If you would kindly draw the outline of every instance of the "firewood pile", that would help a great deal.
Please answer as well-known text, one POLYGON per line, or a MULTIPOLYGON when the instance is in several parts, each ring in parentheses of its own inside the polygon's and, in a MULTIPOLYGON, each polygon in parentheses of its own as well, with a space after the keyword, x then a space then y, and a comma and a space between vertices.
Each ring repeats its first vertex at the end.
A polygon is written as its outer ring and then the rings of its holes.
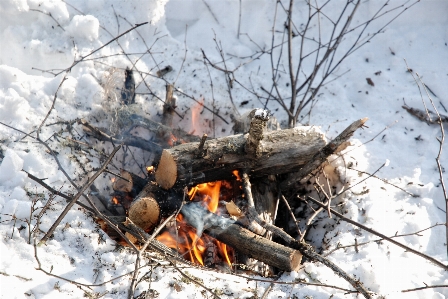
MULTIPOLYGON (((294 271, 300 268, 302 257, 313 260, 322 258, 302 239, 297 241, 286 230, 275 225, 278 206, 281 198, 287 203, 285 197, 296 193, 305 179, 321 168, 330 155, 337 153, 346 147, 349 139, 358 128, 362 128, 367 118, 355 121, 333 140, 327 143, 324 134, 315 128, 306 126, 280 130, 266 130, 270 117, 268 111, 256 108, 240 121, 239 128, 248 128, 239 134, 213 139, 195 136, 178 129, 173 129, 170 105, 176 105, 167 99, 162 123, 157 123, 136 115, 126 115, 127 119, 138 120, 138 124, 145 126, 157 134, 157 142, 150 142, 134 136, 118 139, 108 135, 84 120, 79 121, 89 135, 100 140, 118 142, 153 152, 155 157, 153 165, 147 165, 148 176, 144 178, 123 169, 112 184, 114 192, 109 207, 122 207, 122 212, 110 217, 123 233, 121 237, 103 223, 104 230, 124 243, 123 238, 135 245, 150 244, 149 248, 164 252, 167 256, 195 264, 228 271, 244 268, 266 276, 272 275, 277 271, 294 271)), ((359 292, 364 293, 362 284, 349 277, 345 277, 359 292)), ((325 263, 341 276, 347 275, 335 265, 326 260, 325 263)))

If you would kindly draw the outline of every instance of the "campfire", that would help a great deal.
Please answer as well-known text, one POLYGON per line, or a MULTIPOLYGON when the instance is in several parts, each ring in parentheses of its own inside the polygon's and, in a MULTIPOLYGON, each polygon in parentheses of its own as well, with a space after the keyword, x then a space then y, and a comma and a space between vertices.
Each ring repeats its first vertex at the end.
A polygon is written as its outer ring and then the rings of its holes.
MULTIPOLYGON (((254 109, 238 127, 248 128, 248 133, 207 140, 207 134, 201 138, 160 124, 152 124, 164 149, 156 150, 155 165, 147 167, 148 175, 146 179, 122 169, 119 176, 113 183, 114 193, 111 204, 122 206, 127 217, 127 222, 150 234, 166 218, 176 216, 175 220, 168 224, 156 238, 157 241, 174 250, 187 261, 203 266, 232 268, 236 264, 257 265, 253 268, 265 275, 272 274, 275 269, 288 271, 297 270, 300 265, 302 254, 296 247, 300 247, 297 242, 281 229, 274 225, 276 209, 280 194, 286 194, 300 187, 300 181, 318 168, 328 156, 339 151, 357 128, 362 127, 366 119, 359 120, 351 125, 334 140, 327 144, 325 137, 321 132, 310 127, 299 127, 268 132, 266 128, 270 113, 261 109, 254 109), (273 234, 283 238, 285 246, 271 240, 273 234), (181 143, 173 146, 173 142, 181 143)), ((101 136, 84 122, 86 130, 97 136, 101 136)), ((200 104, 191 111, 197 119, 200 104)))

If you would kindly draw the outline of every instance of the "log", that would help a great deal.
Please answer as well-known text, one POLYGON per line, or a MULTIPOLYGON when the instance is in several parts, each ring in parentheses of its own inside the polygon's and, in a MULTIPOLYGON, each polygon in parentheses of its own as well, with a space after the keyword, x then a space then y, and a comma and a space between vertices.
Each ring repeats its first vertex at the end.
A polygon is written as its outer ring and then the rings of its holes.
POLYGON ((199 151, 199 142, 194 142, 183 144, 163 150, 155 176, 156 181, 163 189, 169 189, 176 185, 180 187, 195 185, 201 183, 234 178, 233 171, 239 169, 247 170, 251 177, 262 177, 266 175, 286 173, 296 171, 308 162, 318 150, 322 148, 326 143, 324 135, 309 127, 298 127, 294 128, 266 133, 258 145, 257 155, 247 154, 245 150, 248 134, 240 134, 206 141, 203 150, 199 151))
POLYGON ((329 156, 342 150, 347 146, 346 142, 354 133, 357 129, 363 127, 368 118, 364 118, 354 122, 350 125, 340 134, 325 146, 317 151, 309 161, 298 171, 289 173, 288 175, 280 185, 280 189, 284 191, 289 190, 293 188, 299 188, 298 184, 303 179, 320 166, 329 156))
MULTIPOLYGON (((262 236, 269 240, 272 240, 272 232, 263 227, 258 224, 256 219, 252 219, 251 216, 255 216, 259 219, 268 224, 273 225, 276 217, 277 207, 277 183, 274 176, 265 177, 254 180, 250 183, 247 176, 243 175, 243 187, 249 206, 247 215, 249 216, 252 226, 256 224, 262 228, 263 230, 262 236), (253 208, 250 205, 251 203, 255 204, 253 208), (254 211, 256 215, 252 215, 254 211)), ((275 272, 271 267, 255 259, 244 259, 244 256, 242 262, 250 268, 266 277, 271 275, 275 272)), ((252 230, 248 227, 249 230, 252 230)))
POLYGON ((123 169, 120 169, 120 176, 122 177, 118 177, 114 182, 112 187, 114 191, 125 192, 133 194, 132 197, 134 197, 141 192, 147 183, 148 181, 135 174, 134 174, 123 169))
POLYGON ((149 182, 143 189, 135 199, 129 209, 129 217, 132 221, 134 223, 145 231, 150 231, 159 223, 161 218, 166 217, 170 215, 181 207, 184 194, 175 192, 174 190, 167 191, 162 189, 155 182, 149 182))
POLYGON ((180 213, 183 215, 186 222, 196 228, 198 236, 204 231, 209 235, 224 243, 247 256, 256 259, 269 265, 285 271, 296 271, 300 266, 302 255, 299 251, 279 244, 269 240, 261 236, 257 235, 242 227, 232 220, 212 213, 204 209, 200 204, 194 203, 190 203, 183 206, 180 213))

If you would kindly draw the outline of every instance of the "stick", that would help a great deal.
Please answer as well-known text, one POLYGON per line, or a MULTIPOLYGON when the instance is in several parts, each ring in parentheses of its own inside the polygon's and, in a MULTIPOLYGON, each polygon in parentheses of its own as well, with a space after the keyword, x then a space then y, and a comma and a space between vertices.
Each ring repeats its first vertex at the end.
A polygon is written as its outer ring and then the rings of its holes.
POLYGON ((345 130, 329 143, 318 151, 309 161, 306 165, 305 165, 297 172, 289 174, 288 178, 280 184, 280 190, 289 190, 290 188, 308 175, 319 166, 332 154, 336 152, 340 145, 341 145, 351 137, 358 128, 362 128, 364 124, 369 118, 364 118, 354 122, 349 126, 345 130))
POLYGON ((144 22, 144 23, 137 24, 133 27, 119 35, 115 37, 102 46, 92 51, 88 54, 85 56, 81 56, 81 58, 80 59, 73 62, 71 66, 64 70, 54 75, 56 75, 56 76, 62 73, 63 72, 68 72, 76 65, 81 62, 86 58, 90 56, 103 48, 107 46, 111 43, 118 39, 122 36, 125 35, 130 32, 143 25, 148 24, 148 22, 144 22))
POLYGON ((83 125, 84 131, 89 135, 99 140, 104 141, 111 142, 115 144, 119 144, 121 143, 125 145, 130 146, 141 148, 141 149, 155 153, 156 155, 160 155, 162 148, 161 146, 151 141, 143 139, 142 138, 130 135, 124 137, 120 140, 108 135, 97 128, 93 126, 84 119, 82 119, 77 122, 83 125))
MULTIPOLYGON (((330 208, 330 211, 335 215, 347 222, 361 228, 366 231, 371 233, 384 239, 404 249, 421 257, 446 270, 448 270, 448 266, 437 260, 431 257, 411 248, 388 237, 378 232, 363 225, 344 216, 333 209, 330 208)), ((315 203, 321 207, 326 208, 326 205, 322 203, 311 197, 306 198, 315 203)))
POLYGON ((121 145, 118 145, 112 152, 101 168, 93 175, 91 179, 89 179, 73 198, 71 200, 63 211, 57 219, 50 228, 49 230, 40 241, 39 244, 42 244, 46 242, 51 235, 52 235, 56 228, 71 208, 76 202, 83 194, 84 192, 96 179, 104 170, 108 165, 112 159, 115 154, 121 147, 121 145))
POLYGON ((165 102, 163 106, 163 113, 161 123, 166 126, 168 127, 172 127, 173 118, 174 114, 174 111, 176 107, 176 99, 173 95, 173 85, 171 84, 167 84, 166 87, 166 95, 165 102))

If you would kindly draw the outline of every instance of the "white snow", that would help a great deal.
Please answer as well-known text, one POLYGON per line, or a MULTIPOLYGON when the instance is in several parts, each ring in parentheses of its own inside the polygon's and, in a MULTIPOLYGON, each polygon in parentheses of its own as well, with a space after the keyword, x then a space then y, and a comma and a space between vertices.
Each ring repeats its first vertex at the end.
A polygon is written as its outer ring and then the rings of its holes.
MULTIPOLYGON (((116 116, 125 67, 135 67, 149 75, 145 79, 153 94, 138 94, 132 110, 159 122, 162 108, 166 82, 175 82, 175 86, 198 101, 202 97, 206 107, 215 107, 229 123, 215 117, 195 101, 178 94, 177 110, 183 118, 175 117, 174 123, 187 130, 194 128, 195 134, 216 137, 232 134, 230 114, 241 115, 256 108, 264 108, 265 100, 260 100, 234 81, 230 96, 223 72, 204 64, 202 49, 211 62, 222 68, 220 48, 226 60, 226 66, 241 84, 265 96, 260 87, 269 88, 272 84, 271 62, 268 55, 256 56, 271 48, 272 28, 276 1, 259 0, 227 1, 207 0, 101 1, 71 1, 1 0, 0 8, 0 123, 0 174, 0 298, 77 298, 102 294, 104 298, 127 298, 131 275, 119 277, 134 270, 135 254, 116 245, 81 208, 73 206, 47 244, 36 248, 43 269, 57 276, 91 286, 79 287, 38 270, 30 230, 40 229, 39 238, 50 228, 65 206, 65 200, 56 196, 37 227, 36 217, 50 197, 48 191, 28 178, 24 170, 42 179, 54 189, 71 195, 77 192, 62 170, 80 187, 104 160, 100 144, 85 138, 81 125, 66 123, 80 117, 94 121, 100 127, 109 127, 116 116), (36 131, 49 111, 66 69, 135 24, 149 22, 108 45, 71 69, 61 87, 48 119, 40 132, 40 138, 48 141, 62 167, 36 139, 36 131), (72 136, 92 144, 92 148, 70 146, 72 136), (174 69, 161 80, 155 73, 168 65, 174 69), (191 112, 196 109, 201 125, 191 125, 191 112), (122 52, 131 53, 132 64, 122 52), (241 21, 238 34, 240 3, 241 21)), ((438 112, 446 115, 448 87, 448 1, 428 0, 417 3, 390 24, 368 44, 351 54, 337 70, 336 74, 348 73, 322 87, 312 113, 299 121, 319 128, 332 139, 353 121, 368 116, 367 127, 356 132, 343 160, 335 156, 332 165, 337 173, 332 180, 354 184, 368 176, 357 171, 372 173, 384 165, 375 175, 346 192, 337 202, 343 204, 344 215, 388 236, 411 234, 395 240, 447 264, 446 226, 440 225, 424 230, 432 225, 445 223, 445 204, 435 158, 439 150, 440 127, 421 122, 402 108, 404 102, 410 107, 424 109, 419 91, 405 64, 419 74, 435 95, 431 94, 438 112), (365 78, 371 78, 375 86, 368 85, 365 78)), ((336 250, 327 257, 363 283, 380 298, 448 298, 448 287, 432 288, 410 292, 401 291, 428 285, 448 285, 448 275, 443 269, 386 241, 375 241, 362 246, 336 250)), ((141 274, 149 275, 138 286, 136 295, 150 289, 161 298, 211 298, 210 294, 185 279, 173 268, 153 265, 142 268, 141 274)), ((193 268, 185 270, 223 298, 261 298, 271 281, 258 282, 237 276, 193 268)), ((379 240, 374 236, 322 212, 312 232, 312 241, 327 253, 337 246, 379 240)), ((333 288, 295 284, 275 284, 266 298, 361 298, 333 288)), ((278 281, 287 282, 303 279, 351 289, 348 283, 322 264, 306 262, 301 271, 283 274, 278 281)), ((354 25, 371 18, 383 1, 362 1, 354 25)), ((289 78, 285 59, 277 88, 286 97, 290 93, 289 78)), ((267 108, 275 118, 285 123, 288 115, 271 99, 267 108)), ((299 26, 307 19, 307 11, 304 7, 293 19, 299 26)), ((440 161, 444 168, 448 167, 448 146, 446 140, 440 161)), ((104 175, 97 180, 98 186, 110 187, 110 175, 104 175)), ((407 1, 392 0, 389 7, 395 7, 407 1)), ((330 1, 335 12, 343 1, 330 1)), ((140 83, 136 92, 147 92, 146 86, 140 83)), ((140 159, 149 159, 148 154, 138 152, 140 159)), ((424 93, 425 106, 433 107, 424 93)), ((143 80, 139 75, 133 74, 137 84, 143 80)), ((310 61, 303 66, 310 69, 314 64, 310 61)), ((304 5, 303 1, 295 1, 295 7, 304 5)), ((375 28, 386 22, 380 19, 375 28)))

